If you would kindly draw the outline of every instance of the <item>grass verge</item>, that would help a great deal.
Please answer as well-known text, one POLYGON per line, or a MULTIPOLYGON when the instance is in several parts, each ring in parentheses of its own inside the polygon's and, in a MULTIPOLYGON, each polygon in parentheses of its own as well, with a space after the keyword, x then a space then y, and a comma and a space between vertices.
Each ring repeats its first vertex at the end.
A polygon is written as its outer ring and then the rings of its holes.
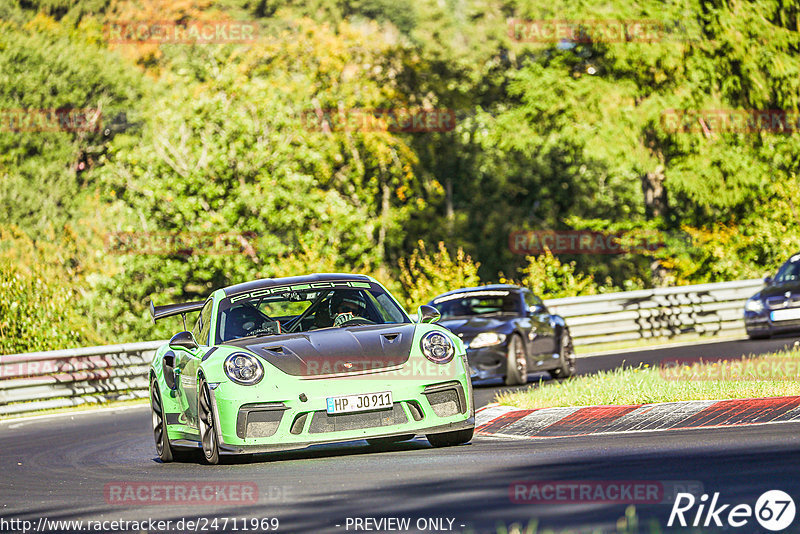
POLYGON ((591 375, 575 377, 563 381, 543 380, 526 390, 499 394, 496 398, 497 403, 527 409, 567 406, 614 405, 631 405, 690 400, 716 400, 800 395, 800 349, 740 359, 710 361, 688 360, 665 362, 660 367, 652 367, 646 364, 633 368, 604 371, 591 375))

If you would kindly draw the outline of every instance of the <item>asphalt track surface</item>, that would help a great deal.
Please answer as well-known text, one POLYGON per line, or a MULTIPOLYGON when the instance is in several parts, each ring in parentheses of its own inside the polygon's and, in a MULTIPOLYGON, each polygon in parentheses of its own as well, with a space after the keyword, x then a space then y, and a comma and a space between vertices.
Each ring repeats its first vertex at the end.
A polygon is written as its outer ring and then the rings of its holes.
MULTIPOLYGON (((226 532, 234 532, 230 518, 239 518, 238 532, 254 532, 242 529, 242 519, 278 518, 278 532, 503 532, 514 523, 526 526, 535 519, 540 528, 595 528, 615 533, 617 520, 625 514, 628 502, 602 502, 577 498, 548 503, 513 502, 514 484, 521 481, 600 481, 606 485, 636 481, 691 484, 709 494, 720 492, 719 502, 754 506, 760 495, 771 488, 786 491, 800 504, 800 424, 788 423, 721 429, 702 429, 535 440, 510 440, 480 437, 462 446, 433 450, 424 438, 388 446, 370 446, 363 441, 286 453, 240 457, 224 457, 221 466, 205 466, 198 463, 161 464, 154 453, 148 406, 0 424, 0 532, 21 532, 2 520, 115 520, 143 521, 151 519, 172 520, 171 529, 144 529, 151 532, 186 532, 186 520, 218 518, 217 528, 207 523, 205 532, 222 532, 222 520, 229 517, 226 532), (109 495, 110 488, 139 483, 162 485, 190 482, 230 487, 256 487, 253 502, 184 504, 138 501, 120 504, 109 495), (377 528, 375 523, 355 523, 369 519, 396 518, 409 520, 409 529, 377 528), (429 519, 443 523, 444 528, 430 528, 429 519), (185 527, 176 528, 182 518, 185 527)), ((664 532, 671 509, 670 504, 636 504, 639 524, 657 523, 664 532)), ((736 342, 726 347, 726 355, 774 350, 773 343, 793 344, 793 338, 766 342, 736 342)), ((580 373, 616 360, 612 357, 599 356, 578 361, 580 373)), ((767 532, 751 518, 747 526, 727 532, 767 532)), ((624 355, 627 363, 652 356, 643 351, 624 355)), ((800 532, 800 514, 785 532, 800 532)), ((490 396, 497 388, 477 387, 479 395, 490 396)), ((699 345, 680 349, 709 351, 717 349, 699 345)))

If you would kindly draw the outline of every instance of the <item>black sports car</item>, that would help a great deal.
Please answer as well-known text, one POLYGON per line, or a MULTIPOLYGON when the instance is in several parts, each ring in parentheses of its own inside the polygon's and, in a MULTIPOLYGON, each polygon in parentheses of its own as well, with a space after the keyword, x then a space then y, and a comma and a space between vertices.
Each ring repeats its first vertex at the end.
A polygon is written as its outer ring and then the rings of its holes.
POLYGON ((752 339, 767 338, 774 334, 800 331, 800 254, 795 254, 781 266, 774 278, 770 277, 764 279, 766 286, 752 297, 745 302, 744 318, 747 335, 752 339))
POLYGON ((461 338, 465 344, 472 380, 503 377, 508 385, 526 384, 530 372, 547 371, 554 378, 568 377, 574 373, 575 361, 572 340, 567 326, 563 318, 549 313, 542 300, 528 289, 511 285, 489 285, 480 287, 460 289, 437 296, 428 304, 439 310, 442 316, 439 322, 461 338))

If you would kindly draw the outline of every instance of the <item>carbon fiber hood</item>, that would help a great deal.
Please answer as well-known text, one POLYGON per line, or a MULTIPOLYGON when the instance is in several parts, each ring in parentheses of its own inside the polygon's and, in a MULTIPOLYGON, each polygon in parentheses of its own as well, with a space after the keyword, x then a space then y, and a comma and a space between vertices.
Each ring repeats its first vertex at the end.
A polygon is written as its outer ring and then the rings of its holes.
POLYGON ((410 355, 416 324, 393 324, 391 325, 371 325, 340 328, 329 328, 294 334, 274 335, 238 341, 232 341, 225 344, 248 349, 281 371, 296 376, 346 375, 353 373, 396 366, 405 363, 410 355))

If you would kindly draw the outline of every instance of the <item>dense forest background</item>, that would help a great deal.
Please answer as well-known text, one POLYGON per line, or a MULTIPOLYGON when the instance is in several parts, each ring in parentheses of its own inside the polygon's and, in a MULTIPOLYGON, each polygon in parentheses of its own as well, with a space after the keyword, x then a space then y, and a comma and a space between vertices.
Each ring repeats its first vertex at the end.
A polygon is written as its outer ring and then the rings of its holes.
POLYGON ((331 271, 365 272, 378 277, 411 307, 456 286, 511 280, 529 285, 546 298, 667 285, 733 280, 765 275, 800 248, 800 133, 796 128, 727 128, 692 112, 782 110, 796 117, 800 95, 800 4, 778 0, 650 0, 597 3, 571 0, 308 0, 4 0, 0 10, 0 354, 169 337, 176 324, 151 325, 146 305, 203 298, 211 289, 253 278, 331 271), (509 234, 522 230, 586 230, 657 237, 664 247, 621 254, 516 254, 509 248, 509 234), (109 31, 116 24, 248 20, 258 28, 254 41, 199 43, 118 42, 109 31), (429 131, 328 127, 311 119, 334 110, 450 110, 455 127, 429 131), (19 127, 19 110, 94 110, 98 127, 19 127), (550 40, 513 21, 590 21, 581 38, 550 40), (176 235, 191 236, 195 245, 148 249, 144 241, 176 235), (621 38, 597 35, 596 21, 619 21, 626 29, 621 38), (228 255, 204 246, 196 236, 226 235, 228 255), (657 25, 655 38, 642 39, 630 32, 637 20, 657 25), (668 112, 688 119, 675 126, 668 112), (119 241, 139 236, 125 248, 119 241))

